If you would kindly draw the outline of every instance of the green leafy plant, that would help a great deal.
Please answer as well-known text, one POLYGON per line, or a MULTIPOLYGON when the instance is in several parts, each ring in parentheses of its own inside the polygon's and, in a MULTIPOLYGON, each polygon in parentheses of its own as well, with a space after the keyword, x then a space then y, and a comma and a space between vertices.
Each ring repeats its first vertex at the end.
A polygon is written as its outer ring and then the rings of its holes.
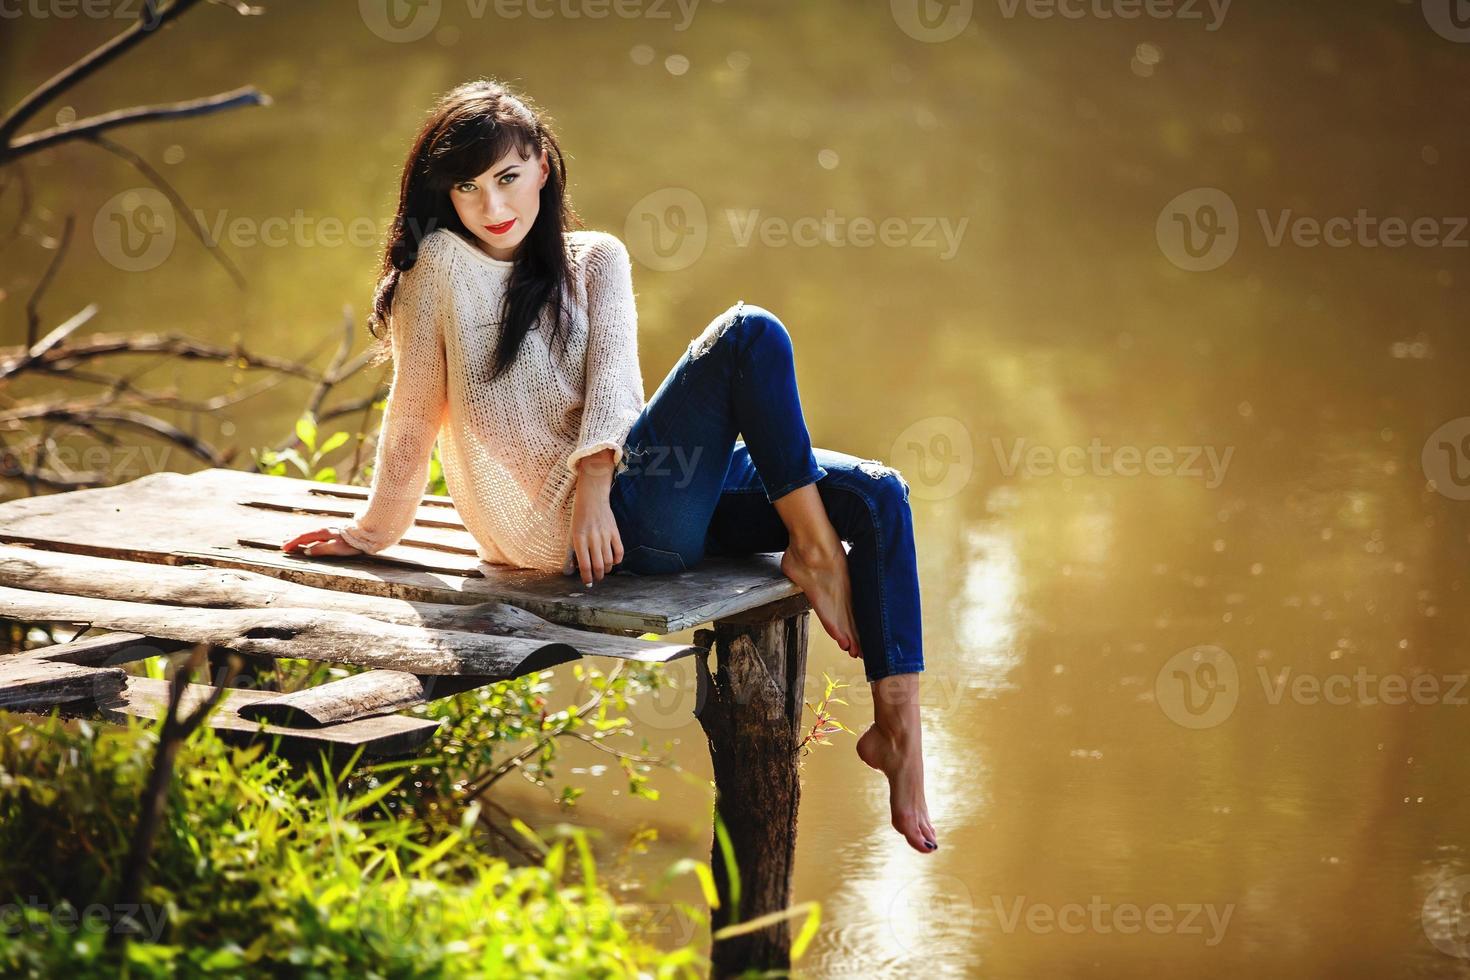
MULTIPOLYGON (((537 856, 529 866, 515 867, 479 847, 478 807, 471 805, 450 826, 382 816, 382 802, 403 786, 403 774, 353 791, 348 777, 357 757, 336 770, 324 763, 296 771, 260 743, 248 748, 226 747, 208 728, 197 732, 182 748, 140 910, 129 913, 139 932, 125 944, 105 942, 123 915, 112 903, 156 735, 145 723, 98 727, 51 718, 34 725, 0 713, 0 910, 0 975, 106 977, 283 975, 327 977, 596 976, 696 977, 706 962, 693 944, 659 950, 629 928, 640 909, 620 902, 600 884, 584 831, 560 826, 551 841, 514 822, 537 856)), ((701 910, 681 905, 681 912, 699 919, 701 910)))
POLYGON ((323 458, 347 443, 351 436, 347 431, 339 430, 330 434, 318 445, 319 430, 313 413, 306 412, 295 422, 295 433, 305 453, 294 447, 279 451, 267 448, 252 450, 258 471, 270 475, 286 475, 288 464, 295 467, 298 476, 321 482, 338 482, 337 468, 332 465, 322 465, 323 458))
POLYGON ((833 695, 835 691, 848 685, 837 680, 824 672, 823 676, 825 686, 823 695, 815 707, 809 701, 805 703, 815 716, 812 727, 801 740, 798 747, 803 758, 811 752, 814 745, 826 745, 831 744, 827 736, 839 731, 844 731, 854 735, 858 734, 833 716, 829 706, 837 704, 845 705, 849 702, 833 695))
POLYGON ((514 775, 548 791, 561 806, 571 809, 584 791, 568 784, 554 789, 561 743, 573 739, 614 756, 628 780, 628 793, 633 797, 656 802, 660 793, 650 785, 649 774, 656 768, 679 769, 672 760, 654 754, 650 744, 624 713, 631 702, 657 684, 658 667, 621 662, 608 672, 589 664, 576 662, 567 667, 579 684, 576 700, 557 710, 549 704, 552 689, 550 672, 535 672, 413 708, 415 714, 441 721, 433 757, 406 761, 413 792, 395 794, 388 803, 403 813, 424 816, 455 801, 462 803, 477 799, 498 810, 489 793, 501 779, 514 775))

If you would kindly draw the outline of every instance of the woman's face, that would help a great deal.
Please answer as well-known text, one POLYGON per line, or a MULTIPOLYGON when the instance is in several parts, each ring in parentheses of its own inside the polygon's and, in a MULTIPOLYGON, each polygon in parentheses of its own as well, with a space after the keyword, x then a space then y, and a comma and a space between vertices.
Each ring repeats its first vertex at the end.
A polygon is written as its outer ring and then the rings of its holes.
POLYGON ((512 260, 518 247, 528 233, 539 212, 539 194, 549 175, 549 165, 544 153, 534 151, 530 159, 523 159, 517 149, 513 149, 480 175, 450 188, 450 196, 460 220, 479 240, 479 246, 493 258, 505 261, 512 260))

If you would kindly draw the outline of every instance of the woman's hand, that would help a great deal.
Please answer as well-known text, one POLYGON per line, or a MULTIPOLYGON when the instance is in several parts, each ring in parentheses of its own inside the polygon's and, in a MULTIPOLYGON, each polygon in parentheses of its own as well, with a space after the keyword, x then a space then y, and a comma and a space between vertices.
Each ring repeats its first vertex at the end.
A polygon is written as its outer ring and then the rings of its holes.
POLYGON ((574 497, 570 544, 581 580, 589 588, 604 577, 608 569, 623 561, 624 551, 617 524, 609 503, 612 449, 580 459, 578 482, 574 497))
POLYGON ((286 554, 298 550, 310 557, 325 556, 346 556, 364 554, 360 550, 347 543, 334 528, 324 528, 303 533, 287 542, 281 547, 286 554))

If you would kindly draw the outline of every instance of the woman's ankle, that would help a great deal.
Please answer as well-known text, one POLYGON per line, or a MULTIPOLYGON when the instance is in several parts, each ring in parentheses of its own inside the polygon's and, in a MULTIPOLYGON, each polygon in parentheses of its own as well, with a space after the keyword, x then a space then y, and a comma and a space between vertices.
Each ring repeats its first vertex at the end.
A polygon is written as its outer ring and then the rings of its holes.
POLYGON ((805 538, 790 537, 788 548, 802 564, 814 567, 820 567, 834 564, 840 559, 845 558, 845 553, 840 540, 833 534, 830 539, 817 535, 805 538))

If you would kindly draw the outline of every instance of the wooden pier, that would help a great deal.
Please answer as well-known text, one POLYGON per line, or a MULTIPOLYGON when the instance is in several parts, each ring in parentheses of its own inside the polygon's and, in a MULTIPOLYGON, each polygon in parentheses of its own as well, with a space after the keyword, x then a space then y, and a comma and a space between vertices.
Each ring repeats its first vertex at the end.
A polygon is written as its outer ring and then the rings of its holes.
MULTIPOLYGON (((438 725, 400 710, 582 657, 609 657, 654 664, 694 655, 701 692, 696 713, 709 741, 719 811, 730 833, 741 878, 739 922, 786 908, 790 900, 799 795, 797 747, 800 738, 809 603, 779 569, 779 554, 707 560, 691 571, 663 576, 610 575, 588 590, 574 577, 485 565, 448 497, 424 496, 413 527, 399 544, 372 556, 320 557, 281 553, 281 544, 306 530, 351 519, 366 506, 366 489, 221 469, 189 474, 157 473, 117 486, 20 499, 0 504, 0 619, 85 625, 97 635, 0 660, 0 708, 45 712, 58 705, 108 718, 155 717, 167 699, 167 682, 129 674, 119 665, 203 644, 257 658, 297 658, 370 668, 358 674, 289 694, 231 688, 210 721, 222 737, 243 740, 279 736, 282 750, 402 756, 430 742, 438 725), (693 628, 696 643, 669 642, 663 637, 693 628)), ((713 976, 789 966, 789 930, 785 922, 715 943, 713 976)), ((711 861, 723 900, 729 879, 717 841, 711 841, 711 861)), ((727 900, 711 913, 715 930, 736 920, 727 900)), ((198 683, 185 693, 190 702, 211 697, 214 688, 198 683)))

